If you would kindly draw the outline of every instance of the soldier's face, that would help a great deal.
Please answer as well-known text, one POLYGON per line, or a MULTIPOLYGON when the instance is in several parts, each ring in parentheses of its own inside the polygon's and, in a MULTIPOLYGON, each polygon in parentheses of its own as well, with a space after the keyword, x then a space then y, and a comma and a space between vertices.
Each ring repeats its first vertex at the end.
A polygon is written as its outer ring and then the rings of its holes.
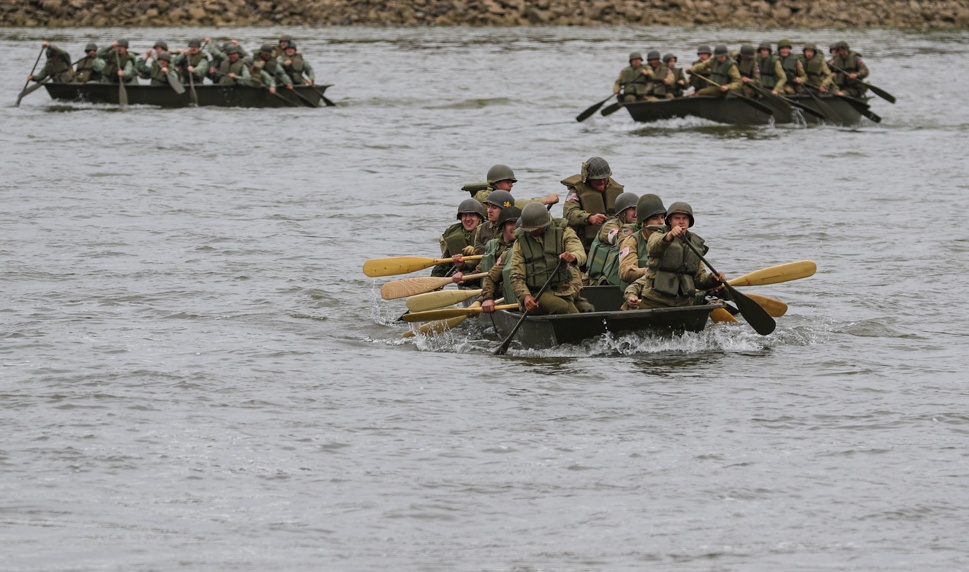
POLYGON ((636 211, 635 207, 631 207, 622 212, 622 219, 623 223, 627 224, 631 224, 636 222, 636 211))
POLYGON ((502 209, 502 208, 490 203, 486 205, 487 211, 488 220, 493 223, 497 222, 498 217, 502 209))
POLYGON ((812 59, 814 56, 816 52, 814 50, 810 49, 806 49, 805 48, 804 53, 806 59, 812 59))
POLYGON ((502 180, 494 183, 494 187, 498 190, 502 190, 510 192, 512 189, 514 182, 510 179, 502 180))
POLYGON ((652 60, 648 60, 648 63, 651 67, 656 68, 660 65, 660 60, 656 59, 650 59, 652 60))
POLYGON ((770 50, 765 48, 761 48, 758 53, 763 57, 767 58, 770 54, 770 50))
POLYGON ((479 224, 480 218, 478 215, 470 213, 461 213, 461 222, 464 229, 469 231, 473 229, 479 224))
POLYGON ((840 57, 845 58, 848 56, 848 49, 846 48, 838 48, 837 53, 840 57))
POLYGON ((782 47, 778 49, 779 53, 782 57, 786 57, 790 54, 791 48, 787 47, 782 47))
POLYGON ((296 53, 296 49, 291 47, 287 47, 284 51, 286 55, 291 57, 292 56, 296 53))
POLYGON ((607 179, 588 179, 588 185, 598 192, 604 192, 605 188, 607 184, 607 179))
POLYGON ((514 235, 515 231, 516 221, 511 220, 506 222, 502 230, 503 238, 505 242, 510 242, 514 239, 514 235))
POLYGON ((649 217, 645 222, 645 226, 658 225, 665 225, 665 219, 663 214, 659 214, 649 217))
POLYGON ((690 220, 686 214, 676 213, 669 217, 670 225, 683 228, 688 228, 690 220))
POLYGON ((675 68, 675 67, 677 63, 677 59, 676 58, 672 58, 668 60, 667 59, 666 63, 669 68, 675 68))
POLYGON ((698 57, 700 61, 704 61, 710 58, 711 55, 710 54, 702 53, 703 54, 698 54, 698 57))
POLYGON ((640 67, 642 63, 642 59, 637 58, 635 59, 630 60, 630 65, 635 68, 636 68, 640 67))

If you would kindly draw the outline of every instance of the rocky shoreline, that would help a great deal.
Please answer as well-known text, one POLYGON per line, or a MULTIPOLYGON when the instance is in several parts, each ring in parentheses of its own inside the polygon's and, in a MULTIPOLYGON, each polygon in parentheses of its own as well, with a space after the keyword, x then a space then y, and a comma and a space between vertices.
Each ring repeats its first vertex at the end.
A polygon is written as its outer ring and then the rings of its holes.
POLYGON ((888 0, 822 0, 814 3, 789 0, 364 0, 204 0, 200 2, 142 1, 46 0, 22 1, 0 0, 0 25, 11 27, 47 27, 190 26, 211 27, 234 26, 424 26, 659 25, 692 26, 696 25, 755 26, 759 28, 841 28, 957 29, 969 27, 969 0, 892 1, 888 0))

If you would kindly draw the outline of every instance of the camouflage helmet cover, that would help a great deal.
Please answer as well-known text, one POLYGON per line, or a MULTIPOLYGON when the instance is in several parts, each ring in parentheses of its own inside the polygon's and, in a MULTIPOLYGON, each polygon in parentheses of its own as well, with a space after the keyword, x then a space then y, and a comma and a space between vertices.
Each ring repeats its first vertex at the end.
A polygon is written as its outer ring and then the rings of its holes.
POLYGON ((606 179, 612 176, 612 171, 607 161, 600 157, 595 156, 590 158, 582 164, 582 169, 581 173, 583 182, 592 179, 606 179))

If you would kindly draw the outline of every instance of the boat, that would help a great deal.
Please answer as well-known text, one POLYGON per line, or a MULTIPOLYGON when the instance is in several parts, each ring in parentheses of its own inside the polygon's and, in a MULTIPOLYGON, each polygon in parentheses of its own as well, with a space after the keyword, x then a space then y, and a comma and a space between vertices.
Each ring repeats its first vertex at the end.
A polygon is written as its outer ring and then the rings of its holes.
MULTIPOLYGON (((773 112, 773 116, 756 107, 743 99, 733 97, 723 98, 707 96, 692 96, 686 97, 654 101, 628 103, 624 106, 636 122, 651 122, 675 118, 698 117, 720 123, 736 125, 769 125, 772 121, 777 124, 801 123, 814 124, 823 123, 821 119, 812 114, 801 111, 795 107, 789 108, 772 98, 764 98, 753 100, 770 108, 773 112)), ((848 100, 831 96, 820 96, 826 106, 841 119, 845 125, 853 125, 859 122, 862 115, 848 100)), ((788 97, 802 105, 821 112, 815 99, 808 95, 788 97)))
MULTIPOLYGON (((207 84, 194 86, 198 106, 272 108, 291 107, 319 107, 324 92, 330 85, 294 86, 295 95, 285 88, 279 88, 276 94, 270 93, 267 89, 240 85, 222 85, 207 84)), ((65 101, 114 104, 119 105, 119 84, 93 83, 44 83, 51 99, 65 101)), ((185 92, 180 94, 167 86, 154 86, 135 84, 125 84, 128 104, 155 106, 166 108, 189 107, 192 103, 190 91, 187 86, 185 92)))
MULTIPOLYGON (((711 310, 724 307, 720 303, 691 306, 622 311, 623 291, 619 286, 604 285, 583 287, 582 295, 595 307, 597 311, 576 314, 533 316, 528 314, 515 336, 514 343, 529 349, 545 349, 564 344, 576 344, 606 333, 652 332, 663 333, 698 332, 705 328, 711 310)), ((495 325, 502 336, 508 336, 521 318, 521 312, 501 310, 492 314, 495 325)))

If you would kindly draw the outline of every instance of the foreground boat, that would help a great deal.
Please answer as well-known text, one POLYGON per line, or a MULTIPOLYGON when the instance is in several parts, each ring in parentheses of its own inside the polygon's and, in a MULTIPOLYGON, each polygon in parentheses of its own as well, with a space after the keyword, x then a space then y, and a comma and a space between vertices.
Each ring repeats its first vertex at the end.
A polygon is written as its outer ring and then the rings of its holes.
MULTIPOLYGON (((816 124, 824 122, 814 115, 784 105, 770 99, 757 99, 756 101, 769 107, 773 112, 773 116, 753 106, 741 99, 733 97, 723 98, 700 96, 645 102, 627 103, 625 107, 636 122, 650 122, 675 118, 698 117, 720 123, 736 125, 768 125, 772 120, 777 124, 799 123, 816 124)), ((824 96, 819 99, 847 125, 857 124, 862 116, 860 112, 847 101, 838 97, 824 96)), ((821 112, 816 101, 808 95, 790 97, 800 104, 821 112)))
MULTIPOLYGON (((286 107, 313 107, 320 106, 322 95, 330 85, 302 86, 294 86, 295 94, 284 88, 278 89, 276 94, 270 93, 267 89, 238 85, 217 85, 208 84, 195 86, 198 106, 275 108, 286 107)), ((119 86, 115 84, 87 83, 82 84, 66 83, 44 83, 45 87, 52 99, 58 100, 96 103, 119 104, 119 86)), ((125 84, 125 89, 129 105, 145 105, 169 108, 189 107, 192 102, 190 92, 187 85, 185 92, 180 94, 166 86, 132 85, 125 84)))
MULTIPOLYGON (((695 332, 703 330, 706 324, 711 310, 724 306, 719 304, 627 311, 620 310, 623 300, 623 291, 617 286, 595 286, 583 288, 583 295, 597 308, 595 312, 564 315, 534 316, 528 315, 515 336, 515 343, 529 349, 544 349, 563 344, 575 344, 606 333, 648 332, 665 333, 690 331, 695 332)), ((501 335, 506 336, 511 332, 522 316, 518 311, 499 311, 492 314, 494 322, 501 335)))

